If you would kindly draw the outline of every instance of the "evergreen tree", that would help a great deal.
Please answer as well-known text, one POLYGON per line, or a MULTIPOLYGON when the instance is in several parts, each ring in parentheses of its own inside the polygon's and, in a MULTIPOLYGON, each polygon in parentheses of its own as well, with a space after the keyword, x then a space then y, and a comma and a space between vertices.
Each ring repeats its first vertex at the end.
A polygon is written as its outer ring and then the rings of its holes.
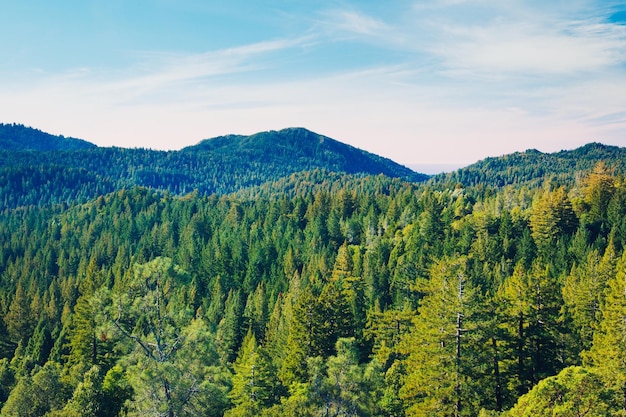
POLYGON ((615 184, 615 177, 609 173, 608 167, 603 162, 599 162, 594 168, 592 172, 583 180, 583 207, 582 220, 585 225, 592 230, 594 237, 599 234, 608 232, 608 208, 616 189, 615 184))
MULTIPOLYGON (((157 258, 147 264, 135 265, 131 281, 113 296, 114 304, 112 310, 115 315, 114 324, 121 334, 135 344, 134 353, 126 357, 135 393, 131 409, 132 414, 151 412, 162 414, 170 417, 196 414, 198 403, 206 402, 205 397, 220 391, 215 382, 207 377, 209 367, 217 365, 217 358, 202 319, 191 320, 192 313, 188 307, 178 303, 182 285, 188 282, 188 275, 167 258, 157 258)), ((218 398, 207 402, 221 409, 224 402, 218 398)))
POLYGON ((544 255, 548 256, 553 252, 553 247, 559 236, 573 232, 577 225, 577 219, 564 187, 561 187, 553 191, 546 189, 533 206, 530 218, 530 226, 532 230, 532 236, 538 248, 542 251, 544 255))
POLYGON ((241 292, 238 290, 231 290, 229 293, 225 303, 225 309, 224 316, 218 325, 216 337, 223 362, 230 363, 236 359, 237 351, 242 341, 244 329, 241 328, 243 308, 241 300, 241 292))
POLYGON ((510 388, 519 395, 523 394, 541 379, 556 374, 562 367, 563 360, 560 361, 556 358, 563 358, 562 331, 560 320, 560 311, 563 303, 560 294, 560 287, 556 279, 551 276, 550 270, 535 262, 531 270, 527 272, 521 264, 517 265, 512 276, 507 278, 499 290, 497 296, 505 330, 505 365, 503 370, 508 376, 510 388))
POLYGON ((28 375, 21 378, 15 387, 11 392, 1 411, 2 416, 13 417, 38 417, 46 415, 49 413, 62 410, 67 401, 71 396, 71 387, 62 380, 61 376, 62 370, 59 364, 52 362, 47 362, 44 366, 35 370, 32 376, 28 375))
POLYGON ((94 366, 86 372, 82 381, 78 385, 74 391, 73 396, 64 408, 64 416, 71 417, 99 417, 103 415, 102 410, 104 399, 104 395, 102 389, 102 377, 100 370, 97 366, 94 366))
POLYGON ((596 250, 591 251, 583 264, 572 268, 572 272, 566 277, 563 288, 563 298, 567 312, 572 320, 573 341, 577 347, 576 354, 591 347, 594 332, 597 328, 600 318, 600 308, 603 303, 607 282, 614 277, 616 260, 614 248, 611 243, 601 258, 596 250))
POLYGON ((29 299, 23 287, 21 282, 18 282, 14 297, 4 318, 9 334, 14 342, 19 342, 26 343, 30 337, 34 327, 33 324, 33 318, 31 312, 29 299))
POLYGON ((105 371, 112 366, 116 358, 113 352, 114 342, 112 335, 107 329, 103 312, 109 297, 108 291, 101 289, 92 294, 80 296, 76 303, 69 327, 69 341, 68 346, 70 350, 68 361, 74 368, 74 374, 80 376, 94 365, 101 366, 105 371))
POLYGON ((264 340, 265 336, 265 332, 268 320, 268 309, 265 291, 265 286, 262 281, 257 287, 253 293, 249 294, 243 314, 244 325, 252 329, 254 333, 259 340, 264 340))
POLYGON ((280 381, 277 377, 276 370, 267 352, 257 344, 253 333, 249 331, 244 340, 238 357, 233 366, 235 374, 232 379, 233 387, 229 396, 235 407, 227 412, 226 416, 248 416, 258 414, 262 409, 267 408, 278 402, 281 389, 280 381))
POLYGON ((319 348, 319 339, 324 337, 317 325, 321 322, 318 301, 309 288, 305 288, 299 295, 295 301, 292 310, 292 319, 289 327, 290 331, 287 339, 286 352, 281 371, 281 379, 287 386, 294 382, 305 382, 308 376, 307 371, 307 358, 319 355, 321 352, 319 348))
POLYGON ((455 261, 441 261, 433 266, 431 275, 428 281, 424 281, 422 290, 426 295, 421 301, 412 331, 403 337, 401 352, 407 355, 405 362, 407 373, 400 393, 407 407, 407 416, 460 416, 476 414, 473 402, 479 380, 472 380, 472 356, 476 355, 477 347, 467 344, 470 335, 478 330, 474 311, 476 307, 477 293, 466 271, 466 259, 459 259, 455 261))
POLYGON ((601 320, 593 338, 593 344, 590 351, 585 357, 586 361, 591 365, 595 366, 611 387, 621 394, 620 408, 626 413, 626 346, 624 342, 626 338, 626 299, 624 295, 626 290, 626 250, 616 266, 616 275, 608 281, 608 285, 604 302, 601 307, 601 320))
POLYGON ((542 417, 565 416, 615 416, 620 415, 619 405, 614 391, 607 389, 600 376, 593 371, 582 367, 568 367, 555 376, 549 377, 541 381, 528 393, 519 398, 518 403, 510 410, 502 415, 505 417, 521 417, 525 416, 542 417))

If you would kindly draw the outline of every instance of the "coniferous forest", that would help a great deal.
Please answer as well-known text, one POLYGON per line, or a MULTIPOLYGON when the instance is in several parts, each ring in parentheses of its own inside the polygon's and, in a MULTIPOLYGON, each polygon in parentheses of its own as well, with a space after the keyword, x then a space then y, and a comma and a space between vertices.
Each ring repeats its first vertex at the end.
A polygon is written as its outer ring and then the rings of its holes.
MULTIPOLYGON (((1 150, 0 191, 5 203, 0 214, 0 415, 4 416, 509 416, 626 416, 626 149, 591 144, 577 150, 548 154, 533 151, 485 160, 456 172, 430 177, 374 174, 353 164, 352 172, 322 163, 347 158, 341 149, 325 150, 318 165, 276 176, 275 164, 251 163, 258 151, 225 156, 233 166, 217 181, 228 193, 200 187, 189 190, 167 185, 203 183, 193 172, 215 175, 209 168, 178 164, 184 154, 143 150, 145 161, 135 155, 116 168, 131 174, 122 182, 111 171, 95 173, 79 163, 132 152, 102 148, 1 150), (162 173, 159 186, 133 183, 129 178, 141 171, 162 173)), ((263 158, 273 158, 271 145, 263 158)))

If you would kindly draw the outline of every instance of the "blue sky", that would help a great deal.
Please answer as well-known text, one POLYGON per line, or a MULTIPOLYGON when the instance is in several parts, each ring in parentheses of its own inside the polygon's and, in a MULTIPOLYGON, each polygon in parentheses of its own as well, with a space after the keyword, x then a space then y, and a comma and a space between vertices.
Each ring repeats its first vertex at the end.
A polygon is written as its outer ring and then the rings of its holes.
POLYGON ((427 171, 429 164, 464 166, 486 157, 534 148, 547 152, 573 148, 594 141, 626 147, 626 6, 623 2, 580 0, 520 0, 498 1, 477 0, 301 1, 292 0, 222 1, 180 0, 71 0, 60 2, 24 0, 3 0, 0 25, 0 122, 25 124, 53 133, 83 138, 102 146, 146 147, 158 149, 178 149, 210 137, 231 133, 242 134, 300 126, 406 164, 416 164, 427 171))

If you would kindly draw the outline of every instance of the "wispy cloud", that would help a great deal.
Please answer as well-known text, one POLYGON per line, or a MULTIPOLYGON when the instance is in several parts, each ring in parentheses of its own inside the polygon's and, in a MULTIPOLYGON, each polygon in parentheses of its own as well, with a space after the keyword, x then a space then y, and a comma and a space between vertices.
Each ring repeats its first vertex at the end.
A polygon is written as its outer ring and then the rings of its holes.
POLYGON ((400 1, 386 8, 374 2, 345 1, 323 3, 305 16, 296 13, 297 22, 289 24, 287 33, 267 39, 261 35, 241 46, 217 48, 198 53, 159 50, 132 52, 133 62, 125 67, 82 67, 52 75, 44 71, 26 82, 0 82, 0 112, 6 121, 23 122, 52 132, 82 137, 103 145, 142 146, 171 149, 191 144, 203 138, 228 133, 245 133, 301 125, 402 162, 445 162, 470 163, 485 156, 534 147, 548 152, 596 140, 626 144, 622 133, 626 123, 626 26, 609 21, 613 8, 598 10, 590 0, 563 2, 460 0, 400 1))
POLYGON ((141 59, 136 65, 119 74, 113 79, 97 85, 98 91, 117 91, 122 99, 138 98, 145 94, 170 88, 180 88, 183 83, 197 83, 204 80, 221 76, 232 76, 237 74, 255 72, 268 66, 268 57, 287 50, 303 46, 310 42, 312 38, 307 36, 290 39, 283 39, 260 42, 233 48, 194 54, 188 54, 165 52, 144 52, 139 54, 141 59))
POLYGON ((596 10, 589 2, 583 1, 533 4, 525 1, 497 2, 472 1, 452 2, 440 0, 425 3, 419 2, 414 7, 414 20, 417 27, 423 27, 429 43, 417 42, 418 46, 441 59, 441 66, 450 71, 457 71, 464 76, 472 76, 567 75, 601 70, 626 63, 626 27, 608 22, 609 9, 596 10))
POLYGON ((381 20, 375 18, 364 13, 353 10, 347 10, 335 9, 323 12, 322 15, 325 19, 323 24, 335 31, 357 34, 368 35, 377 35, 390 29, 388 25, 381 20))
POLYGON ((597 24, 580 23, 558 31, 544 30, 525 23, 510 24, 505 22, 485 27, 457 29, 448 33, 452 40, 438 46, 431 51, 444 60, 443 64, 446 68, 464 70, 478 74, 492 74, 496 73, 506 75, 531 74, 569 74, 601 70, 613 66, 625 63, 626 33, 623 28, 597 24))

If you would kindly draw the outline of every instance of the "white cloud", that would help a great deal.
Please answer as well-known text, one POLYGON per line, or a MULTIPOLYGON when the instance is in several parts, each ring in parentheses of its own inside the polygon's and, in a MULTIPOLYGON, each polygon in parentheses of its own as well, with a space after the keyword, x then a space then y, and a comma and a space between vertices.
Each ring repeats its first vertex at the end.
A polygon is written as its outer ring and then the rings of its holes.
POLYGON ((501 2, 478 0, 459 1, 434 0, 415 2, 410 20, 399 29, 410 33, 416 50, 426 52, 440 59, 448 74, 458 74, 464 77, 473 76, 486 78, 535 75, 567 75, 600 71, 626 62, 626 26, 607 23, 606 18, 612 11, 610 1, 599 4, 584 0, 574 0, 567 2, 535 2, 531 0, 516 0, 501 2))
POLYGON ((350 8, 312 14, 312 27, 304 27, 292 36, 198 54, 163 52, 139 52, 134 66, 112 70, 85 68, 54 76, 39 74, 36 81, 0 84, 0 112, 7 122, 22 122, 54 133, 82 137, 102 145, 135 146, 176 149, 208 137, 231 133, 245 134, 299 125, 404 163, 423 162, 471 163, 483 157, 532 148, 548 151, 570 148, 594 140, 626 145, 623 133, 626 121, 625 27, 603 23, 598 17, 563 19, 556 12, 530 8, 525 1, 498 2, 493 8, 488 1, 441 0, 420 8, 402 10, 380 17, 371 10, 350 8), (336 67, 326 48, 352 47, 355 41, 376 46, 371 64, 336 67), (326 60, 324 71, 289 74, 294 55, 307 57, 309 63, 326 60), (393 60, 381 51, 394 52, 393 60))
POLYGON ((531 74, 571 74, 602 70, 625 62, 626 34, 622 27, 613 27, 609 25, 585 24, 575 26, 565 30, 557 31, 534 27, 527 24, 512 24, 500 23, 492 26, 465 29, 463 32, 457 29, 450 40, 433 48, 432 52, 443 58, 445 67, 470 71, 478 74, 485 73, 490 74, 497 73, 505 75, 531 74))

